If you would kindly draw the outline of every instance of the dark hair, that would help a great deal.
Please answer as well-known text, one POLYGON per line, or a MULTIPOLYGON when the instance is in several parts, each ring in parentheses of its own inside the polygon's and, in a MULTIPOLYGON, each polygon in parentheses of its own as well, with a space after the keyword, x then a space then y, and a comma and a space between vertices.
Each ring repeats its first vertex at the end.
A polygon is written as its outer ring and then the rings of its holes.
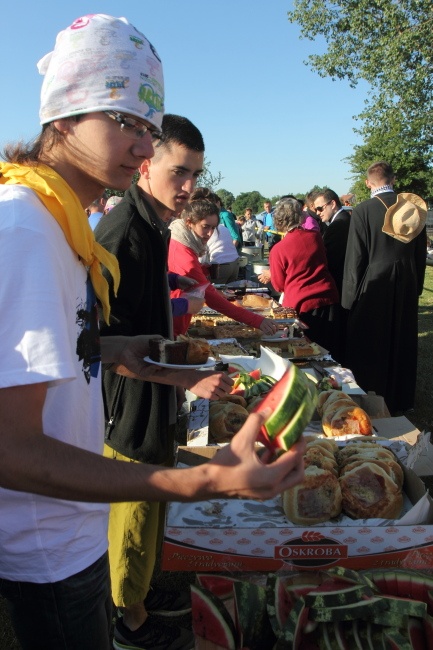
POLYGON ((395 176, 392 168, 390 164, 384 161, 379 161, 372 164, 367 170, 367 179, 374 179, 375 183, 384 181, 384 184, 388 184, 394 182, 395 176))
POLYGON ((190 195, 189 202, 197 201, 195 200, 205 199, 217 205, 222 202, 221 201, 220 197, 209 189, 205 187, 196 187, 190 195))
POLYGON ((319 196, 323 196, 325 202, 335 201, 338 208, 342 207, 341 206, 341 204, 340 197, 334 191, 330 189, 325 187, 321 191, 317 193, 314 200, 318 198, 319 196))
POLYGON ((274 225, 278 231, 283 232, 289 231, 299 227, 302 221, 302 209, 299 201, 295 198, 286 198, 279 201, 274 211, 274 225))
POLYGON ((180 215, 184 222, 189 221, 194 224, 198 223, 209 216, 216 215, 218 219, 218 226, 219 222, 219 210, 216 204, 209 200, 200 198, 189 202, 180 215))
MULTIPOLYGON (((27 143, 22 142, 22 141, 6 145, 1 154, 2 158, 7 161, 12 163, 23 164, 28 166, 35 165, 41 161, 43 153, 48 152, 55 146, 64 140, 64 135, 58 131, 53 122, 44 125, 40 134, 34 139, 27 143)), ((64 118, 78 122, 80 118, 80 115, 64 118)))
POLYGON ((198 128, 188 119, 179 115, 169 114, 165 114, 163 117, 161 130, 163 135, 162 139, 155 145, 155 157, 159 148, 169 148, 172 143, 178 144, 197 152, 204 152, 205 148, 202 135, 198 128))

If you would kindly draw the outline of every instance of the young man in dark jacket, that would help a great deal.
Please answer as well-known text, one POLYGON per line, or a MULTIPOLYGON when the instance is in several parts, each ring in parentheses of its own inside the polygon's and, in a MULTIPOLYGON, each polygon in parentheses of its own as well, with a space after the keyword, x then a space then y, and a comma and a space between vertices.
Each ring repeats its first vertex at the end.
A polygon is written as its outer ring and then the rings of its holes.
MULTIPOLYGON (((160 334, 165 338, 173 338, 170 294, 167 279, 167 255, 170 231, 168 225, 172 218, 183 209, 203 169, 204 143, 199 131, 188 119, 175 115, 165 115, 162 122, 163 139, 154 146, 155 156, 143 162, 138 183, 131 186, 120 203, 98 225, 95 235, 99 242, 118 258, 121 277, 117 298, 112 298, 112 325, 101 330, 102 335, 160 334)), ((189 600, 176 593, 167 594, 156 589, 149 590, 156 559, 158 530, 160 526, 160 505, 156 503, 137 503, 133 504, 113 504, 111 508, 109 534, 113 601, 124 610, 123 620, 117 621, 116 634, 119 648, 123 639, 132 647, 163 647, 170 650, 180 648, 185 639, 176 628, 159 625, 152 616, 146 619, 148 612, 165 613, 173 616, 189 611, 189 600), (126 535, 132 524, 134 535, 126 535)), ((105 454, 111 458, 149 463, 171 464, 173 460, 173 435, 176 416, 176 398, 174 386, 188 388, 199 396, 217 399, 231 388, 226 374, 210 371, 158 369, 153 382, 143 382, 118 376, 107 367, 104 371, 103 380, 106 427, 106 443, 105 454)))

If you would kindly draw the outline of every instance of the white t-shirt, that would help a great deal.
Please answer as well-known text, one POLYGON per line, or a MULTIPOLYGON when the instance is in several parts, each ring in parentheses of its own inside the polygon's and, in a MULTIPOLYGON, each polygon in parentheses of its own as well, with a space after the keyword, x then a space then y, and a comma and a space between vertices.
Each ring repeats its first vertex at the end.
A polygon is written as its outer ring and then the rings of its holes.
MULTIPOLYGON (((0 185, 0 265, 1 271, 0 294, 0 388, 43 382, 48 382, 49 386, 43 412, 43 428, 46 435, 96 453, 102 453, 104 428, 96 300, 86 269, 67 243, 60 227, 32 190, 21 186, 0 185)), ((0 488, 0 576, 9 579, 41 583, 58 581, 87 568, 106 551, 108 505, 67 501, 0 488)))
POLYGON ((214 231, 207 244, 208 252, 208 256, 211 264, 221 264, 235 261, 238 257, 238 253, 236 247, 233 242, 230 232, 226 226, 220 224, 216 230, 214 231))

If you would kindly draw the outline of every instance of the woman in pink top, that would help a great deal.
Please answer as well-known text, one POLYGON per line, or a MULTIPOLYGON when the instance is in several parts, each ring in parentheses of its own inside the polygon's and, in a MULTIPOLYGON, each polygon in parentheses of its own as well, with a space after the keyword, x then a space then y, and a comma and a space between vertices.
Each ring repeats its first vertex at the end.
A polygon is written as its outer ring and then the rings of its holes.
MULTIPOLYGON (((170 226, 171 234, 168 259, 169 271, 195 279, 200 284, 209 283, 208 279, 199 260, 206 252, 206 246, 207 242, 219 223, 218 206, 206 199, 197 199, 190 202, 183 211, 179 219, 175 219, 170 226)), ((222 296, 210 283, 205 292, 205 302, 211 308, 237 321, 262 330, 266 334, 273 334, 276 330, 276 326, 273 321, 241 307, 235 305, 222 296)), ((185 334, 191 320, 191 315, 173 317, 174 329, 174 335, 185 334)), ((173 299, 180 295, 180 290, 175 290, 170 293, 173 299)))

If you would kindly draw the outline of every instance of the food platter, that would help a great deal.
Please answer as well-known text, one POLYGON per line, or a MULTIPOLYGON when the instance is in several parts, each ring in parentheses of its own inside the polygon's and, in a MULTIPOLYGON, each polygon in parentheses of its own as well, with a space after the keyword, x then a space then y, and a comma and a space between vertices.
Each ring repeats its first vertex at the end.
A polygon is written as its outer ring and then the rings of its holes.
POLYGON ((274 334, 270 336, 262 336, 261 340, 265 342, 287 340, 288 338, 288 328, 284 328, 284 329, 279 330, 274 334))
POLYGON ((145 362, 164 368, 173 369, 193 369, 210 368, 214 367, 216 362, 212 356, 208 358, 207 362, 200 364, 171 364, 159 362, 151 359, 147 356, 143 358, 145 362))

